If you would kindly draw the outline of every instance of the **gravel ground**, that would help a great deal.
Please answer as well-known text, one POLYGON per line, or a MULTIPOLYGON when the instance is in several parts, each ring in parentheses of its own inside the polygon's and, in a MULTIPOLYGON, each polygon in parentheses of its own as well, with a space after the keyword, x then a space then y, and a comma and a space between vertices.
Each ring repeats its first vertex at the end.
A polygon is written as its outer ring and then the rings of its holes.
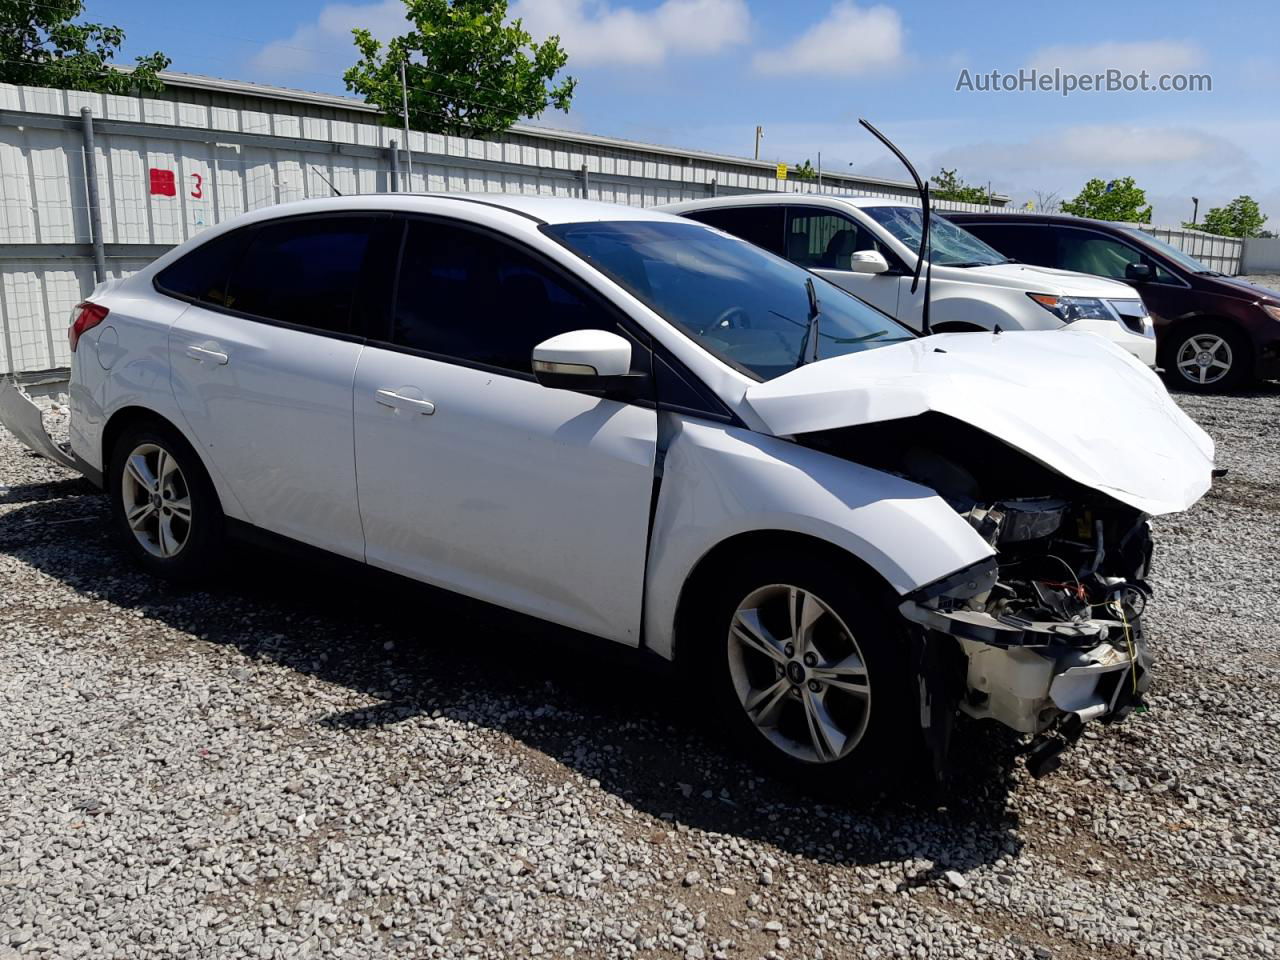
POLYGON ((105 503, 87 483, 29 455, 0 430, 0 956, 117 957, 839 957, 1087 958, 1276 956, 1280 946, 1280 807, 1276 807, 1280 662, 1280 385, 1239 397, 1179 400, 1215 437, 1228 476, 1189 514, 1159 521, 1158 589, 1148 624, 1160 660, 1150 710, 1117 727, 1092 729, 1051 778, 1031 782, 1015 758, 1018 740, 984 724, 961 725, 957 755, 970 758, 947 807, 856 797, 837 805, 798 795, 742 766, 673 701, 665 670, 409 584, 332 565, 243 549, 227 577, 203 591, 177 592, 135 572, 108 538, 105 503))

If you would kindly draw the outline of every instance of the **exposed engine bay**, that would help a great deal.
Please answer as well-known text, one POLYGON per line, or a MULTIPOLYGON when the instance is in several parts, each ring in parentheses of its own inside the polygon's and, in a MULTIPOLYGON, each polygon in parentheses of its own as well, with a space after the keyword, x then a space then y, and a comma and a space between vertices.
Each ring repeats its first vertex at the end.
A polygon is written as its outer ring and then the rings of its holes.
POLYGON ((1146 514, 1073 482, 974 427, 939 413, 915 417, 843 428, 796 438, 807 446, 920 483, 941 495, 995 551, 994 557, 908 595, 900 606, 901 614, 936 640, 943 635, 953 638, 964 658, 955 662, 964 679, 948 688, 937 667, 920 681, 973 717, 994 719, 1018 731, 1039 736, 1027 757, 1033 774, 1042 775, 1057 767, 1061 750, 1079 736, 1087 720, 1120 720, 1141 703, 1149 682, 1150 659, 1141 621, 1151 590, 1147 583, 1153 545, 1146 514))

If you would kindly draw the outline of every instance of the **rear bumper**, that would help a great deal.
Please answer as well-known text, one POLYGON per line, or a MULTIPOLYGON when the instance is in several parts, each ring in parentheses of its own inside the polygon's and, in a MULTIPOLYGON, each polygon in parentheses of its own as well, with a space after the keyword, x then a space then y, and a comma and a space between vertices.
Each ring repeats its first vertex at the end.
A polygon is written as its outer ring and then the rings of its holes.
POLYGON ((42 412, 29 396, 11 380, 2 380, 0 384, 0 423, 31 450, 64 467, 80 472, 101 489, 103 483, 102 472, 86 462, 67 446, 55 442, 45 430, 42 412))

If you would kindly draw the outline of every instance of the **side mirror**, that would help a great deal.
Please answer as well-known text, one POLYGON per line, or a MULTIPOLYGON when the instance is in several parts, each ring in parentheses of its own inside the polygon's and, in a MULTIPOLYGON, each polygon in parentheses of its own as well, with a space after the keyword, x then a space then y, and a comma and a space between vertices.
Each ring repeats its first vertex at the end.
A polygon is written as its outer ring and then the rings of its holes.
POLYGON ((550 388, 568 389, 611 396, 635 394, 638 381, 645 380, 644 376, 630 374, 631 343, 619 335, 608 331, 584 329, 557 335, 535 346, 532 352, 532 369, 539 383, 550 388))
POLYGON ((1125 276, 1126 280, 1137 282, 1148 282, 1154 279, 1154 269, 1149 263, 1128 263, 1125 269, 1125 276))
POLYGON ((852 272, 863 274, 880 274, 888 272, 890 268, 885 256, 876 250, 862 250, 852 252, 848 269, 852 272))

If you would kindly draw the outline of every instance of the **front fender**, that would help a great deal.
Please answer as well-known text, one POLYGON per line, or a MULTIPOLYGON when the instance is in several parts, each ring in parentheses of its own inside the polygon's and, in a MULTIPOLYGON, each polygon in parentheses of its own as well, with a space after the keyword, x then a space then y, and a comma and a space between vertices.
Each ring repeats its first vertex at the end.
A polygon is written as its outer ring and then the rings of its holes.
POLYGON ((645 644, 668 659, 674 655, 675 618, 682 588, 702 558, 718 544, 738 534, 764 531, 797 533, 821 539, 856 556, 902 595, 993 555, 991 547, 937 494, 927 487, 774 437, 673 416, 650 543, 645 600, 645 644))

